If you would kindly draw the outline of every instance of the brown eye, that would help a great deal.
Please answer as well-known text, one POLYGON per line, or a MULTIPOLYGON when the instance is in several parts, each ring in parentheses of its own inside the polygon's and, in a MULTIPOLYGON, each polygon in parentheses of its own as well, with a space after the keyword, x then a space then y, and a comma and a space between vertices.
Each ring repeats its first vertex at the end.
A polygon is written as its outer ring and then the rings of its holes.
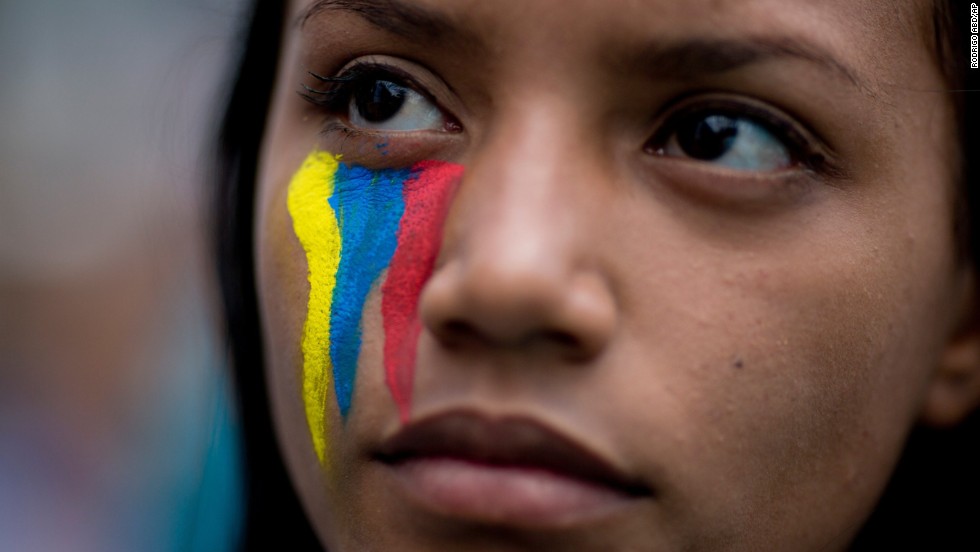
POLYGON ((711 115, 704 117, 698 117, 694 120, 680 126, 676 135, 677 144, 684 153, 695 159, 708 161, 717 159, 729 152, 739 133, 737 119, 721 115, 711 115))
POLYGON ((356 87, 351 96, 352 108, 366 121, 372 123, 381 123, 395 116, 405 103, 408 89, 390 81, 372 79, 356 87))
POLYGON ((395 131, 441 130, 446 127, 446 117, 434 102, 418 91, 394 81, 376 77, 367 76, 352 84, 348 109, 348 119, 351 126, 364 129, 395 131))
MULTIPOLYGON (((321 84, 313 87, 301 82, 300 97, 328 113, 334 121, 338 119, 352 130, 365 130, 379 132, 405 132, 433 130, 451 132, 457 132, 461 128, 458 122, 439 105, 427 87, 414 77, 411 71, 382 63, 366 61, 353 63, 334 76, 324 76, 310 70, 307 74, 321 84)), ((427 80, 438 81, 433 77, 427 80)))
POLYGON ((765 124, 752 117, 708 110, 683 115, 673 120, 666 139, 661 146, 650 148, 660 155, 689 159, 744 171, 769 172, 789 168, 793 163, 793 157, 786 140, 780 138, 765 124))

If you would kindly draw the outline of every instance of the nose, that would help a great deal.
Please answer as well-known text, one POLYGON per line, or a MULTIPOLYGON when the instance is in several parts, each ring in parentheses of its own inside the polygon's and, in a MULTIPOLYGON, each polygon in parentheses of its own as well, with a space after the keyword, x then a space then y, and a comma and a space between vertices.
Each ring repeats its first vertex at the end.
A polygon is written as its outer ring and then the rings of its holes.
POLYGON ((546 348, 557 351, 565 358, 586 359, 598 355, 609 343, 617 323, 616 301, 601 261, 601 241, 594 230, 602 222, 595 216, 602 187, 586 180, 597 172, 593 162, 567 139, 568 134, 539 110, 490 136, 469 161, 446 226, 440 263, 420 297, 420 313, 424 325, 442 344, 452 347, 486 347, 508 349, 546 348))

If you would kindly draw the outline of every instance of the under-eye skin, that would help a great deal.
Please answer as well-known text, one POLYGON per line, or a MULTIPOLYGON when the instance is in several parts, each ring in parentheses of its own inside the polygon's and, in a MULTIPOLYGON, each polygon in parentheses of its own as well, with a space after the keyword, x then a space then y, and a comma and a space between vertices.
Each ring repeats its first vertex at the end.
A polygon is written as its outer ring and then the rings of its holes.
POLYGON ((756 105, 729 99, 711 99, 700 102, 688 102, 668 115, 653 136, 643 147, 650 154, 707 164, 739 172, 774 173, 797 169, 823 174, 837 172, 828 159, 817 139, 786 116, 756 105))
POLYGON ((398 133, 427 131, 446 132, 460 132, 459 123, 442 109, 426 90, 409 75, 400 69, 385 64, 373 63, 356 63, 346 68, 338 76, 326 77, 310 72, 310 76, 317 81, 317 86, 302 85, 303 91, 299 93, 305 100, 322 109, 353 132, 398 133))

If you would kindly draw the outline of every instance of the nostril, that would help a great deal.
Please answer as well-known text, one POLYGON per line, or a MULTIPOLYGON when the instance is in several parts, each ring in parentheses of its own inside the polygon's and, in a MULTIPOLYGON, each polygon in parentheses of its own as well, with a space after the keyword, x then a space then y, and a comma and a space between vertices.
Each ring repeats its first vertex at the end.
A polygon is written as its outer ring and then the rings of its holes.
POLYGON ((553 349, 568 362, 578 362, 586 360, 597 354, 602 347, 601 343, 590 343, 589 339, 585 338, 573 332, 557 330, 545 332, 542 336, 542 343, 553 349))
POLYGON ((474 324, 462 319, 456 319, 447 321, 441 325, 438 335, 445 346, 452 347, 471 347, 483 345, 492 345, 496 347, 513 348, 524 348, 543 345, 568 353, 575 353, 584 349, 585 345, 584 341, 571 332, 558 330, 548 330, 524 333, 508 342, 499 336, 489 335, 474 324))
POLYGON ((449 320, 444 326, 445 333, 452 335, 463 335, 467 333, 472 333, 474 330, 470 324, 461 320, 449 320))
POLYGON ((581 348, 583 344, 579 338, 569 332, 552 330, 554 331, 549 331, 543 332, 543 339, 558 346, 563 349, 575 350, 581 348))
POLYGON ((478 329, 470 323, 464 320, 458 319, 453 319, 447 321, 440 325, 438 335, 445 345, 451 347, 456 347, 468 344, 472 344, 481 340, 480 333, 478 329))
POLYGON ((433 328, 435 335, 444 346, 453 349, 460 349, 465 348, 469 349, 481 347, 495 341, 478 327, 473 323, 461 318, 448 320, 433 328))

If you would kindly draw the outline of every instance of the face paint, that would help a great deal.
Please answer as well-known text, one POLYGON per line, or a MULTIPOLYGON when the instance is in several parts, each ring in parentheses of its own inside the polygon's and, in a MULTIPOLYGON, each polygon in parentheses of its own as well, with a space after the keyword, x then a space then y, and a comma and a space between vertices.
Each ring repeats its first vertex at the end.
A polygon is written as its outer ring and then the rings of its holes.
POLYGON ((361 316, 364 304, 373 283, 387 266, 395 250, 399 221, 404 210, 402 195, 402 184, 409 175, 409 170, 372 171, 363 167, 352 167, 341 164, 336 172, 334 194, 328 199, 337 218, 341 234, 341 248, 331 309, 330 354, 333 366, 336 395, 341 414, 345 417, 349 411, 361 342, 361 316))
POLYGON ((328 433, 326 410, 327 395, 331 386, 332 373, 329 355, 330 333, 330 315, 341 246, 340 231, 332 208, 327 199, 333 195, 335 173, 338 167, 337 159, 333 155, 323 152, 314 152, 305 161, 290 183, 288 191, 287 205, 293 220, 294 230, 305 251, 308 265, 308 278, 310 286, 307 318, 304 325, 301 348, 303 355, 302 387, 304 406, 315 451, 321 463, 325 465, 328 459, 326 437, 328 433))
POLYGON ((409 415, 417 340, 422 327, 418 315, 418 299, 425 283, 431 275, 441 244, 442 228, 453 192, 462 175, 463 169, 460 165, 436 162, 423 162, 416 165, 414 175, 404 185, 405 207, 398 234, 397 245, 386 280, 382 288, 382 310, 385 338, 384 360, 387 384, 399 409, 402 421, 406 421, 409 415))
POLYGON ((421 330, 417 309, 422 287, 431 274, 441 241, 442 227, 452 193, 462 174, 462 166, 426 160, 408 169, 373 170, 339 163, 339 157, 325 152, 313 152, 290 182, 287 202, 296 233, 308 258, 310 290, 308 313, 303 332, 303 400, 315 450, 322 464, 327 462, 327 396, 332 385, 341 415, 345 418, 350 409, 361 343, 361 315, 369 292, 381 273, 391 265, 382 288, 385 379, 403 421, 408 418, 418 335, 421 330))

